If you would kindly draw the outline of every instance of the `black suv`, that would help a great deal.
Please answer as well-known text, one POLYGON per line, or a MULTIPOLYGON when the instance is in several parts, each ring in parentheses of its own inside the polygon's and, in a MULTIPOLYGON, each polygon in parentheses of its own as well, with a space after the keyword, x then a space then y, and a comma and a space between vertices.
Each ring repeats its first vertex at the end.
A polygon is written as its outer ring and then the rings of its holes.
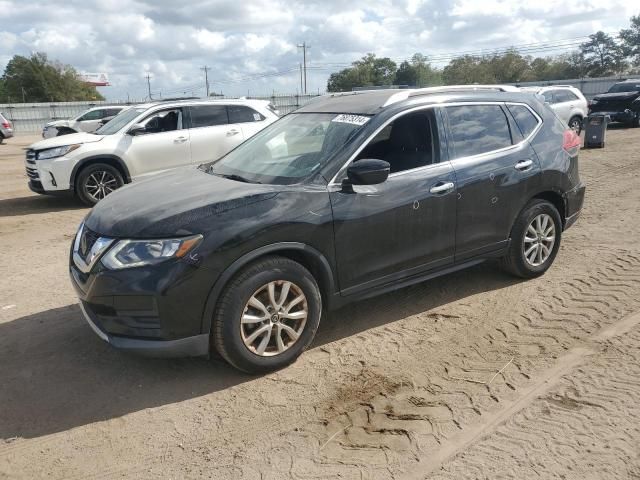
POLYGON ((640 79, 631 79, 617 83, 610 87, 607 93, 594 97, 589 106, 589 113, 600 113, 609 115, 612 121, 625 123, 633 127, 640 127, 640 79))
POLYGON ((206 355, 213 348, 232 365, 247 372, 268 371, 292 363, 312 341, 324 310, 476 264, 490 258, 501 258, 505 269, 525 279, 541 275, 550 267, 558 251, 562 232, 575 222, 581 210, 585 189, 578 177, 579 137, 560 122, 553 112, 533 95, 477 87, 465 89, 384 90, 323 96, 263 130, 218 161, 165 174, 118 190, 95 206, 79 228, 71 250, 70 273, 87 320, 97 335, 118 348, 155 355, 206 355))

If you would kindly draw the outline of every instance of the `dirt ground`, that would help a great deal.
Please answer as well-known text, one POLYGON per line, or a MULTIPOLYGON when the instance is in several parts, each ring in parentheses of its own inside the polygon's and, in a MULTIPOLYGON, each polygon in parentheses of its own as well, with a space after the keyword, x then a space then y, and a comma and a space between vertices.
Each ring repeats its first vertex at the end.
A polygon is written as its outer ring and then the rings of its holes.
POLYGON ((21 149, 34 139, 21 137, 0 146, 0 478, 63 478, 364 479, 559 478, 572 479, 640 479, 640 130, 611 129, 606 149, 581 151, 581 176, 588 186, 585 207, 578 224, 565 233, 556 263, 543 278, 519 282, 490 263, 349 306, 323 319, 315 344, 290 368, 260 378, 241 374, 219 362, 204 359, 160 360, 138 358, 115 351, 96 337, 83 320, 65 269, 70 241, 87 210, 72 200, 34 196, 27 190, 21 149))

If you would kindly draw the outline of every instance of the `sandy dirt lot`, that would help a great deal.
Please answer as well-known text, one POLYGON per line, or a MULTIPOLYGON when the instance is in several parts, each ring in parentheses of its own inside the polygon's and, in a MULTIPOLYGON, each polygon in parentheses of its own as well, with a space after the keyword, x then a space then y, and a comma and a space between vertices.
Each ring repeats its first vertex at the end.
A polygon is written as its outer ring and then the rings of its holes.
POLYGON ((21 149, 34 139, 17 138, 0 147, 0 478, 68 478, 361 479, 562 478, 569 479, 640 478, 640 190, 640 130, 610 130, 606 149, 581 151, 581 175, 588 188, 583 217, 564 236, 556 263, 544 277, 526 282, 513 279, 489 263, 344 308, 323 319, 315 344, 292 367, 260 378, 241 374, 221 363, 204 359, 166 360, 142 359, 115 351, 98 339, 84 322, 67 276, 67 254, 76 226, 88 211, 73 200, 35 196, 27 190, 21 149))

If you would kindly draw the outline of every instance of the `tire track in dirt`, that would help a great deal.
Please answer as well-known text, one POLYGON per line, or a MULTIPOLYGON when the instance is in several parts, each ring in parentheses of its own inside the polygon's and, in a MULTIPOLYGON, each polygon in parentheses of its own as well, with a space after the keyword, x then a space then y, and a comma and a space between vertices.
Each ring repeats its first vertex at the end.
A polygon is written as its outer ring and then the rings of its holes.
POLYGON ((638 379, 640 375, 640 313, 633 317, 635 324, 630 332, 609 332, 617 337, 607 338, 607 334, 596 337, 599 344, 589 363, 564 376, 550 391, 540 396, 531 404, 508 419, 487 436, 460 455, 445 463, 440 471, 420 478, 436 479, 485 478, 530 478, 534 476, 546 478, 568 477, 585 479, 618 478, 638 478, 640 471, 640 406, 638 400, 638 379))
MULTIPOLYGON (((574 346, 638 306, 640 302, 640 256, 630 251, 612 252, 602 268, 542 289, 527 314, 508 319, 497 327, 484 333, 478 328, 478 340, 458 349, 453 359, 442 362, 443 371, 426 366, 425 374, 411 385, 403 386, 393 391, 382 392, 351 410, 346 409, 326 422, 325 437, 331 440, 315 455, 316 466, 349 462, 356 465, 368 465, 362 472, 377 478, 390 478, 426 458, 433 458, 446 441, 493 412, 500 412, 509 401, 527 391, 535 372, 550 368, 574 346), (510 367, 495 375, 511 358, 510 367)), ((362 334, 360 340, 379 346, 369 334, 362 334)))

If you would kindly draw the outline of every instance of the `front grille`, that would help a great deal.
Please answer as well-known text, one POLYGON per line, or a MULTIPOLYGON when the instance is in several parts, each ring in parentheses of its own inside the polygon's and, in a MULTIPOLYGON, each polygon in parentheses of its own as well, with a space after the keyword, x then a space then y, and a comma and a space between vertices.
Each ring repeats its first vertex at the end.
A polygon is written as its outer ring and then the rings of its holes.
POLYGON ((91 250, 96 241, 100 238, 99 234, 89 229, 85 226, 83 229, 82 236, 80 241, 80 245, 79 252, 82 257, 86 259, 87 255, 91 250))
POLYGON ((39 174, 37 169, 35 168, 30 167, 26 167, 26 173, 28 177, 32 180, 39 180, 39 174))
POLYGON ((601 100, 592 105, 592 111, 622 111, 630 107, 629 106, 630 102, 626 100, 601 100))

